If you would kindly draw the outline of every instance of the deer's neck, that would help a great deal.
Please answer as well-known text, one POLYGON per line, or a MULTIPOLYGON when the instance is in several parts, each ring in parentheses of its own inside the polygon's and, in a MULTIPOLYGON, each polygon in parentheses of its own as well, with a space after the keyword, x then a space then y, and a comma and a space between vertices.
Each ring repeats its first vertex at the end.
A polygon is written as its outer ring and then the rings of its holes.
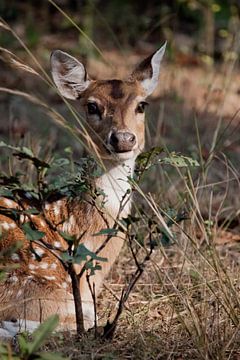
POLYGON ((129 177, 132 177, 134 170, 135 163, 135 159, 131 159, 119 164, 114 164, 110 162, 105 162, 104 165, 106 170, 104 174, 97 179, 96 184, 98 188, 102 189, 105 195, 105 208, 113 217, 117 217, 121 208, 120 217, 125 217, 130 213, 131 209, 131 187, 129 183, 129 177))

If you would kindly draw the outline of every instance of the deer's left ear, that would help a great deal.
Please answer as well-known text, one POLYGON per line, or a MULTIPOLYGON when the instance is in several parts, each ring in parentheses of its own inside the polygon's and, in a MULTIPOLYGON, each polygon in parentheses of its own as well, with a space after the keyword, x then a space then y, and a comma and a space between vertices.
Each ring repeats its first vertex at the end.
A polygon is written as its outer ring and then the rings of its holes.
POLYGON ((157 86, 159 77, 161 61, 163 57, 166 47, 166 41, 163 46, 157 51, 147 58, 140 63, 132 73, 130 77, 130 80, 136 80, 140 82, 148 97, 153 92, 157 86))

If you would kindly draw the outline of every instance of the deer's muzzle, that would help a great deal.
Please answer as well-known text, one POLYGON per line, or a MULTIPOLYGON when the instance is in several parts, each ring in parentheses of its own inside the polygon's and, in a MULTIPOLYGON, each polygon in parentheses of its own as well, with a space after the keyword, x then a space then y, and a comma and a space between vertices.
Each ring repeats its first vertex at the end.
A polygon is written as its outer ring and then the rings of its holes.
POLYGON ((114 152, 119 153, 127 152, 132 150, 136 143, 136 137, 133 133, 124 131, 113 131, 110 136, 109 139, 109 144, 114 152))

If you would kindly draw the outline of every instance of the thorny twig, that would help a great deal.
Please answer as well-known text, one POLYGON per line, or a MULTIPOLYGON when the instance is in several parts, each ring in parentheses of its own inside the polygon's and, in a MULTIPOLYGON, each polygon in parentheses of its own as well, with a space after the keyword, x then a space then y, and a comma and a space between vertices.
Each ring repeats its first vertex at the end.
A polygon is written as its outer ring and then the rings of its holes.
POLYGON ((134 260, 137 267, 129 283, 122 291, 121 297, 118 305, 118 309, 116 314, 112 322, 111 323, 108 321, 104 328, 104 338, 109 339, 113 338, 116 328, 118 320, 123 310, 125 304, 132 290, 139 279, 143 273, 147 263, 150 260, 154 247, 152 244, 152 237, 151 230, 149 236, 150 245, 150 249, 145 256, 142 262, 140 263, 139 263, 132 247, 132 239, 131 235, 127 234, 128 236, 131 251, 133 255, 134 260))

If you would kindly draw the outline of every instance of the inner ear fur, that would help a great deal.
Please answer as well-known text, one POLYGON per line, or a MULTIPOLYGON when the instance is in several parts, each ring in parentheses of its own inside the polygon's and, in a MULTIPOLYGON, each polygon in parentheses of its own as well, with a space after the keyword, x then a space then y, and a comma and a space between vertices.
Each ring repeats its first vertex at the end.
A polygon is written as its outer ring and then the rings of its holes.
POLYGON ((157 86, 159 78, 161 62, 166 48, 166 42, 160 49, 142 61, 134 70, 130 76, 129 80, 136 81, 136 80, 140 82, 147 96, 151 94, 155 89, 157 86))
POLYGON ((69 99, 76 99, 80 97, 81 93, 87 89, 90 84, 90 81, 84 65, 75 58, 67 53, 60 50, 54 50, 51 55, 51 70, 54 81, 61 95, 69 99))

